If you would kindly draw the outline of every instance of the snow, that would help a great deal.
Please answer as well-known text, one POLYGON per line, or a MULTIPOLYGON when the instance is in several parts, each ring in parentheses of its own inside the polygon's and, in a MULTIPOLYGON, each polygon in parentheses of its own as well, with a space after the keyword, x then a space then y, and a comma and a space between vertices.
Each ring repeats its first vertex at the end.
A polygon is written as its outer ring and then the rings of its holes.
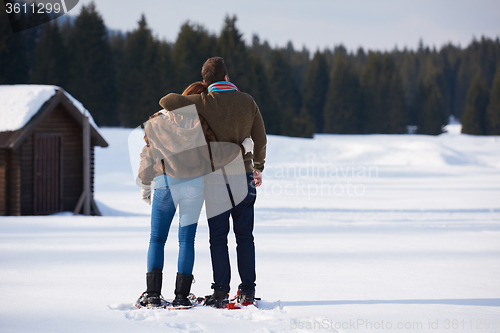
MULTIPOLYGON (((132 304, 145 289, 146 254, 148 245, 150 208, 139 199, 140 191, 133 176, 127 144, 131 129, 101 128, 109 144, 108 148, 96 148, 95 196, 104 217, 83 217, 64 213, 43 217, 0 217, 0 326, 2 332, 338 332, 500 332, 500 204, 500 142, 497 137, 469 136, 450 131, 437 137, 418 135, 316 135, 314 140, 269 136, 268 155, 263 185, 258 189, 255 232, 257 268, 257 296, 263 297, 260 308, 229 311, 203 307, 182 311, 135 309, 132 304)), ((207 224, 202 211, 197 232, 194 294, 203 296, 210 293, 211 273, 207 224)), ((166 248, 163 295, 172 299, 177 259, 177 228, 174 222, 166 248)), ((238 286, 234 238, 231 234, 229 240, 232 268, 232 294, 238 286)))
POLYGON ((81 113, 89 116, 89 122, 97 130, 98 128, 90 114, 81 103, 68 93, 58 86, 48 85, 23 85, 0 85, 0 132, 7 131, 15 131, 24 127, 29 121, 51 97, 55 94, 57 90, 63 91, 64 93, 81 113))

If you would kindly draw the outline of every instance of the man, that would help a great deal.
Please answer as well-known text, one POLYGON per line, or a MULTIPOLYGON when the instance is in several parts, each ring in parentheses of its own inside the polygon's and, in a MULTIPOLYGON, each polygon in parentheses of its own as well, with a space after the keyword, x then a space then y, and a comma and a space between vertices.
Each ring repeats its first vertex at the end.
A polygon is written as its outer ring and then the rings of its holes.
POLYGON ((208 92, 197 95, 182 96, 177 94, 169 94, 160 100, 160 105, 166 110, 173 110, 195 103, 198 113, 204 117, 214 133, 219 142, 229 142, 237 144, 243 142, 245 138, 251 137, 254 142, 254 154, 249 153, 244 156, 244 160, 248 190, 247 196, 230 210, 208 219, 210 234, 210 247, 214 282, 212 286, 213 294, 205 303, 219 308, 227 305, 230 288, 230 266, 227 239, 230 227, 228 219, 231 215, 237 246, 236 250, 238 267, 241 282, 238 288, 238 301, 242 303, 246 301, 253 302, 255 294, 255 251, 253 234, 254 218, 254 205, 256 197, 256 188, 262 184, 262 173, 264 166, 267 141, 263 119, 257 105, 251 96, 238 90, 234 84, 230 83, 227 69, 222 57, 215 57, 207 60, 202 68, 202 75, 204 82, 208 87, 208 92))

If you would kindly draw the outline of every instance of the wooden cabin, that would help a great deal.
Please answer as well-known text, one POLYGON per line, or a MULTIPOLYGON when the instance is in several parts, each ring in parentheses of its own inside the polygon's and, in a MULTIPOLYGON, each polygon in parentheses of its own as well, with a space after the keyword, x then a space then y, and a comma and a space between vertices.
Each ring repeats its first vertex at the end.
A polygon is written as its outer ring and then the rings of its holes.
MULTIPOLYGON (((29 107, 40 104, 39 110, 31 110, 32 115, 20 129, 1 131, 2 124, 0 124, 0 216, 43 215, 66 211, 80 212, 84 188, 90 188, 91 214, 101 215, 93 199, 94 187, 94 146, 107 147, 108 144, 101 135, 91 117, 81 104, 59 87, 47 86, 13 85, 15 86, 0 86, 0 92, 3 87, 18 87, 20 91, 34 87, 52 87, 55 93, 46 100, 32 103, 27 99, 22 102, 29 107), (87 137, 90 136, 90 158, 84 158, 84 137, 83 128, 89 128, 87 137), (84 175, 84 160, 89 162, 90 174, 90 184, 84 186, 84 179, 89 177, 84 175), (91 123, 86 127, 86 116, 91 123)), ((6 101, 5 94, 0 99, 0 122, 4 112, 4 119, 12 118, 14 111, 8 110, 13 101, 6 101)))

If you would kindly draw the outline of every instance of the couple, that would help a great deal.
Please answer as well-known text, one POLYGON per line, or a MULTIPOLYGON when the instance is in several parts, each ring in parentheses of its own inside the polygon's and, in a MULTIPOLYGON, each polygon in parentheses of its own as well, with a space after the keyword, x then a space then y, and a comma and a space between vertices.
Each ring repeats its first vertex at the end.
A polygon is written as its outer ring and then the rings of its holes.
POLYGON ((230 268, 227 238, 230 229, 229 220, 231 215, 237 244, 237 262, 241 283, 238 288, 238 302, 253 301, 255 293, 255 253, 253 233, 256 187, 261 186, 267 142, 264 124, 259 109, 251 96, 241 92, 229 80, 227 69, 222 58, 215 57, 207 60, 202 68, 203 82, 192 83, 181 95, 169 94, 159 101, 164 110, 151 116, 145 127, 145 146, 141 154, 140 178, 142 198, 150 204, 152 197, 151 233, 147 259, 146 290, 138 300, 137 306, 154 307, 162 306, 166 302, 161 295, 164 247, 177 206, 179 206, 179 246, 178 269, 175 286, 173 306, 181 307, 192 305, 188 298, 193 279, 194 251, 194 241, 199 215, 205 199, 210 235, 210 249, 214 281, 212 285, 213 293, 204 303, 220 308, 227 304, 230 288, 230 268))

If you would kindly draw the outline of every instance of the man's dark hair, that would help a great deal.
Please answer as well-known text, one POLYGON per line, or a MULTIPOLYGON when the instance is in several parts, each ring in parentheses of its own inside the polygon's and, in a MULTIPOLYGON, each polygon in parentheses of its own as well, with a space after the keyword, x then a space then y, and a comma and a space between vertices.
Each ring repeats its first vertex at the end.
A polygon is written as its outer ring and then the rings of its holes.
POLYGON ((224 76, 229 74, 226 66, 222 57, 212 57, 207 60, 203 65, 201 73, 204 80, 207 86, 219 81, 224 81, 224 76))

